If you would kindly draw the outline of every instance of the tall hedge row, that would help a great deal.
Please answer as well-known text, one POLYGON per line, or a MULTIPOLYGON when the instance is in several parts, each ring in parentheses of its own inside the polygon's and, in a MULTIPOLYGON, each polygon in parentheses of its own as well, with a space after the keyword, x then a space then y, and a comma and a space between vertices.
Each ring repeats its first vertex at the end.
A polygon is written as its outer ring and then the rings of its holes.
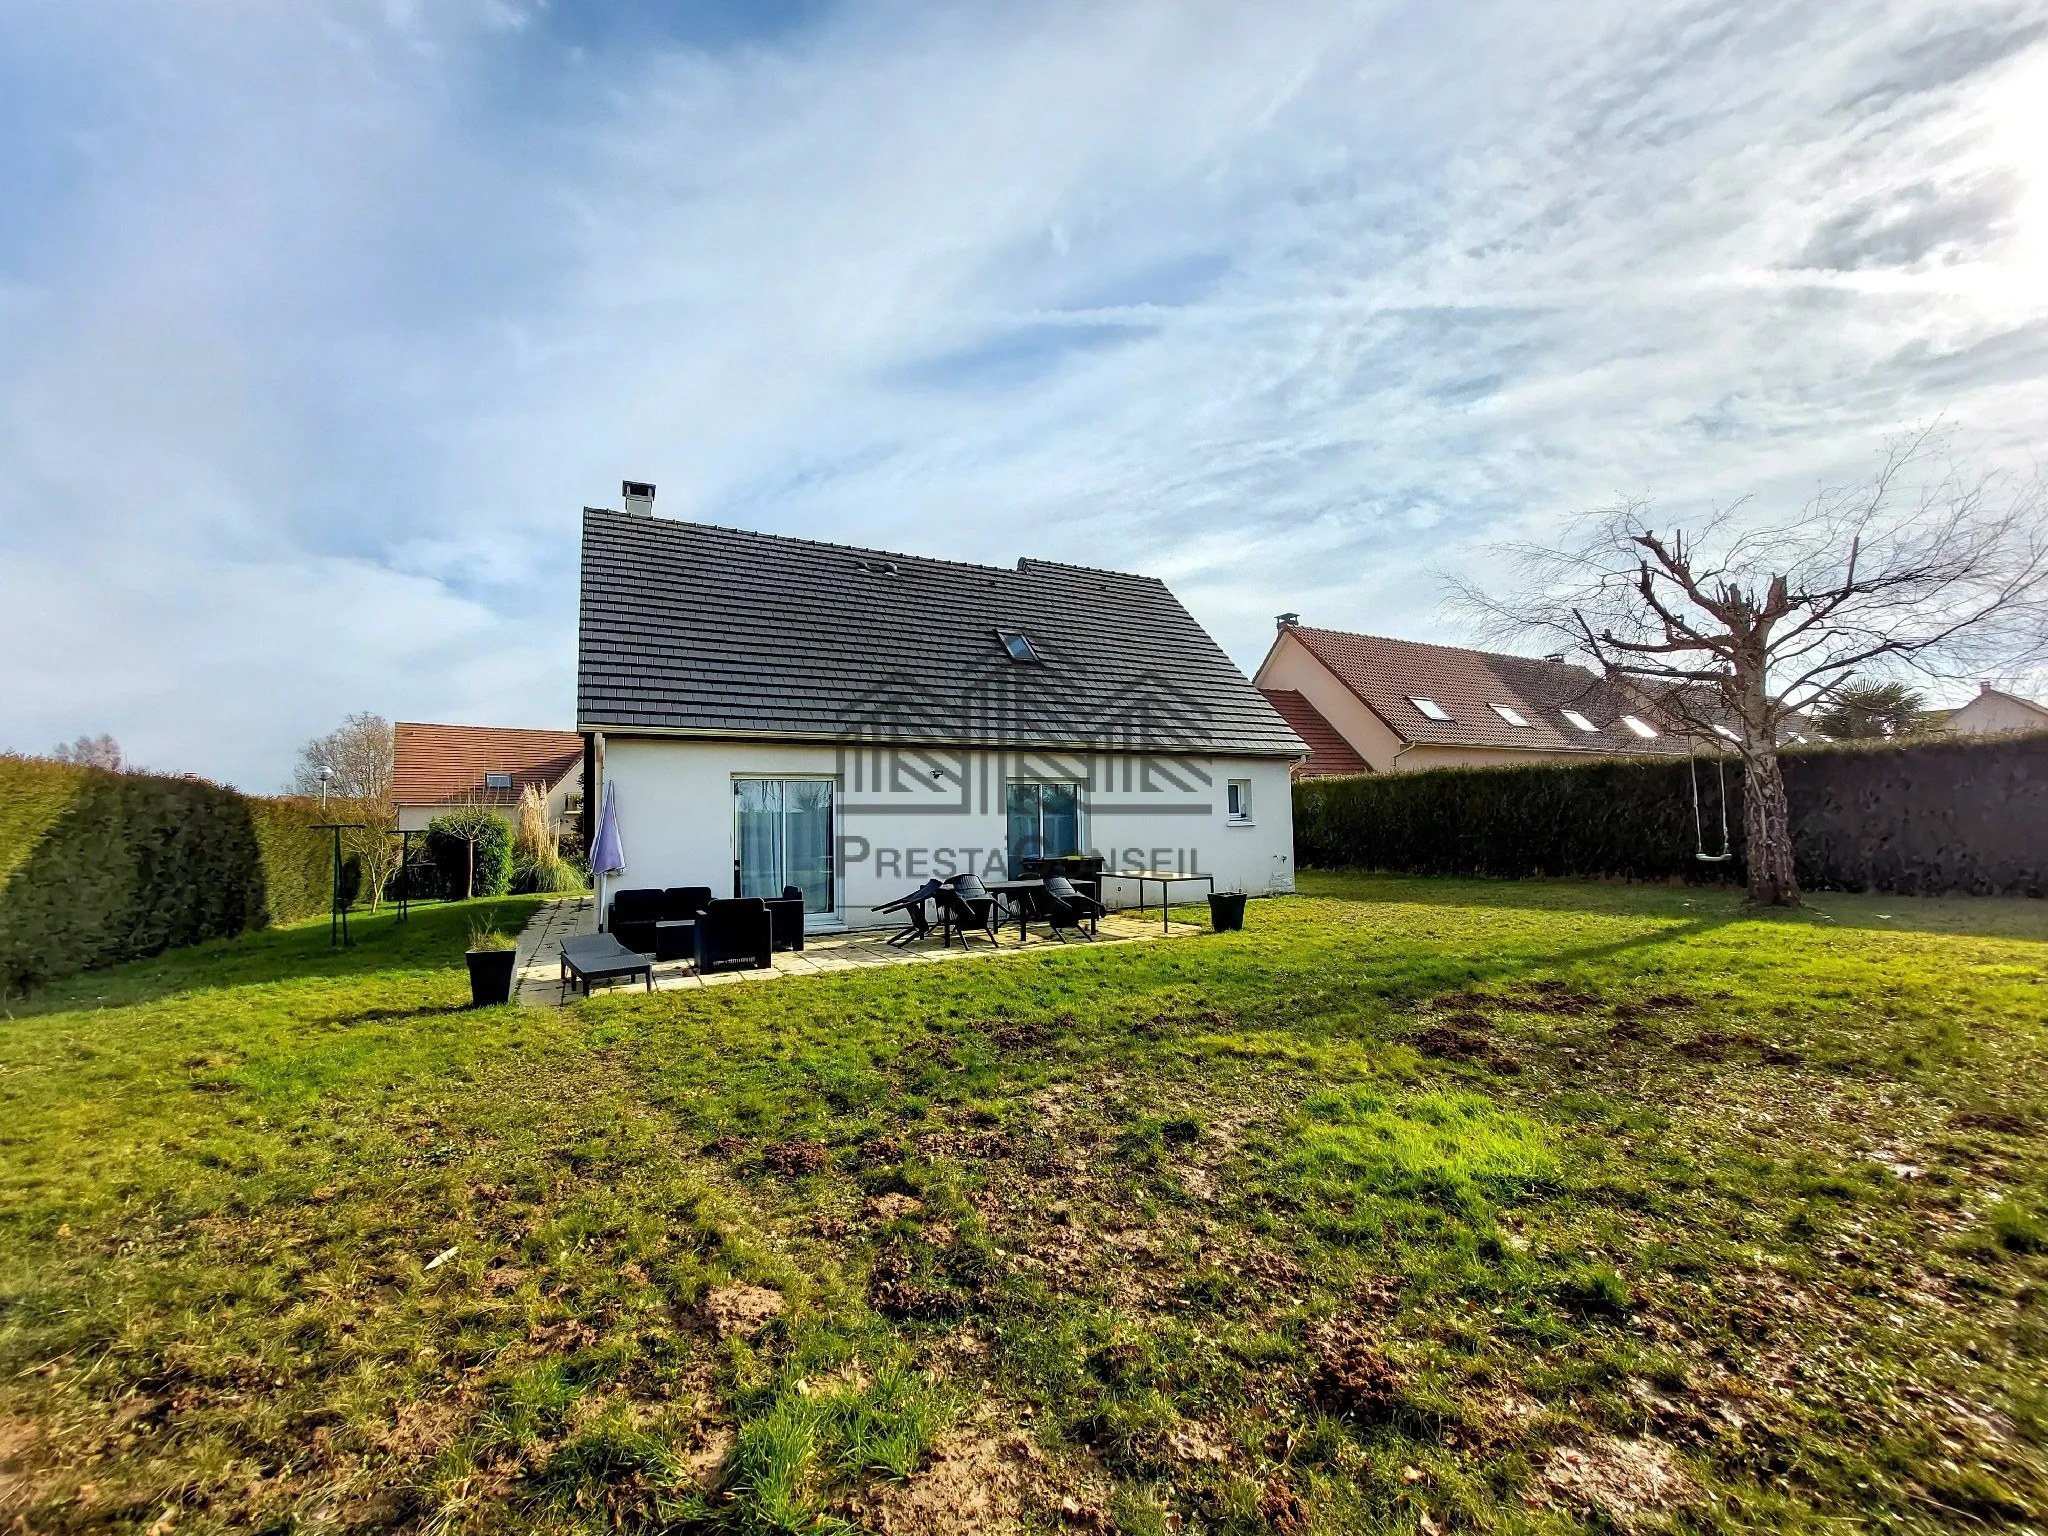
MULTIPOLYGON (((1691 771, 1685 761, 1618 760, 1571 764, 1462 769, 1299 781, 1294 794, 1296 857, 1301 866, 1371 868, 1426 874, 1501 876, 1596 876, 1719 882, 1745 879, 1740 768, 1729 763, 1727 816, 1734 858, 1719 864, 1698 861, 1691 771)), ((2041 895, 2048 886, 2048 735, 1804 749, 1782 758, 1800 880, 1808 887, 1897 892, 2041 895)), ((1704 758, 1696 765, 1707 850, 1720 852, 1721 806, 1715 764, 1704 758)))
POLYGON ((330 835, 313 830, 322 813, 302 801, 257 799, 201 781, 100 771, 35 759, 0 758, 0 989, 15 991, 77 972, 324 911, 329 903, 331 851, 330 835))

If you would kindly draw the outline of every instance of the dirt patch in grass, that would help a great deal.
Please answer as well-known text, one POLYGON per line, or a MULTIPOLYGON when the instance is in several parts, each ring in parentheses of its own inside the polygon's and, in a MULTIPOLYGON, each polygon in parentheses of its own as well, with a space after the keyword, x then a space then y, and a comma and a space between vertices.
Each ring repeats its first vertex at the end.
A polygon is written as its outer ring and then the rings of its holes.
POLYGON ((785 1299, 779 1292, 758 1286, 743 1284, 716 1288, 707 1292, 700 1303, 700 1312, 720 1338, 736 1335, 750 1337, 760 1332, 785 1310, 785 1299))
POLYGON ((887 1536, 967 1536, 971 1533, 1007 1533, 1021 1531, 1026 1504, 1036 1503, 1049 1481, 1045 1460, 1029 1436, 1015 1431, 997 1436, 958 1433, 942 1438, 934 1445, 929 1465, 903 1483, 882 1485, 872 1490, 855 1511, 868 1528, 887 1536))
POLYGON ((1307 1341, 1318 1367, 1315 1385, 1317 1400, 1331 1411, 1350 1415, 1369 1424, 1393 1419, 1410 1378, 1379 1349, 1374 1331, 1357 1318, 1317 1323, 1308 1330, 1307 1341))
POLYGON ((1542 1481, 1557 1499, 1573 1506, 1602 1513, 1625 1530, 1640 1529, 1648 1519, 1696 1501, 1699 1489, 1663 1443, 1649 1439, 1631 1440, 1607 1437, 1579 1446, 1554 1448, 1542 1471, 1542 1481))
POLYGON ((786 1177, 794 1177, 817 1173, 824 1169, 830 1160, 829 1149, 819 1142, 811 1140, 793 1140, 768 1146, 762 1153, 763 1166, 786 1177))

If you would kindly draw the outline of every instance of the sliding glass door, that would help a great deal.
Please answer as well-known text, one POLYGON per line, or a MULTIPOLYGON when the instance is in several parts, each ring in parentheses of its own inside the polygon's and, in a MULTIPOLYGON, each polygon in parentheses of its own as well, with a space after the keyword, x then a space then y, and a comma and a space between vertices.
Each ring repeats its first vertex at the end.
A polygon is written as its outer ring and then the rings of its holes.
POLYGON ((1006 787, 1009 869, 1014 876, 1024 858, 1059 857, 1083 852, 1079 783, 1066 781, 1011 780, 1006 787))
POLYGON ((830 779, 804 778, 735 778, 736 893, 743 897, 781 898, 786 887, 796 887, 803 892, 806 915, 832 914, 837 908, 833 866, 834 828, 834 784, 830 779))

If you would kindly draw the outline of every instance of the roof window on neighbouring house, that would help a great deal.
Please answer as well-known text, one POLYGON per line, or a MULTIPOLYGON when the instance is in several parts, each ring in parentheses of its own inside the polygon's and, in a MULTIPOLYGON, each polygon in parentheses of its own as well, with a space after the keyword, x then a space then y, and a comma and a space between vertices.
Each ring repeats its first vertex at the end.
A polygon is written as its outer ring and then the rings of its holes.
POLYGON ((1408 696, 1410 703, 1429 720, 1440 722, 1452 723, 1452 716, 1432 698, 1416 696, 1408 696))
POLYGON ((1715 732, 1729 741, 1739 743, 1740 739, 1737 733, 1725 725, 1716 723, 1713 728, 1715 732))
POLYGON ((1038 663, 1043 660, 1036 651, 1027 636, 1019 632, 998 630, 998 636, 1011 661, 1019 663, 1038 663))
POLYGON ((497 772, 487 772, 484 777, 485 789, 490 790, 510 790, 513 785, 513 779, 511 773, 497 772))
POLYGON ((1494 703, 1489 706, 1504 722, 1511 726, 1519 728, 1532 728, 1528 719, 1515 709, 1505 705, 1494 703))
POLYGON ((1624 714, 1621 719, 1628 729, 1642 739, 1652 739, 1657 737, 1659 733, 1656 729, 1638 717, 1631 714, 1624 714))
POLYGON ((1583 732, 1593 733, 1598 731, 1598 727, 1593 724, 1587 716, 1577 710, 1566 708, 1560 711, 1561 715, 1570 725, 1583 732))

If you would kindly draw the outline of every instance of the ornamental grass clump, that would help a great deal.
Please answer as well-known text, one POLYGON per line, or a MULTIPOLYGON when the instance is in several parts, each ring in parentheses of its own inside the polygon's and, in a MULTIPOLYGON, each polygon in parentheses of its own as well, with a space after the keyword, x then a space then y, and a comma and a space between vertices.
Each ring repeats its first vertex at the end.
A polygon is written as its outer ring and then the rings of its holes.
POLYGON ((560 854, 558 837, 552 827, 545 798, 537 785, 527 785, 521 796, 513 836, 513 889, 520 893, 549 894, 577 893, 585 889, 581 872, 560 854))

